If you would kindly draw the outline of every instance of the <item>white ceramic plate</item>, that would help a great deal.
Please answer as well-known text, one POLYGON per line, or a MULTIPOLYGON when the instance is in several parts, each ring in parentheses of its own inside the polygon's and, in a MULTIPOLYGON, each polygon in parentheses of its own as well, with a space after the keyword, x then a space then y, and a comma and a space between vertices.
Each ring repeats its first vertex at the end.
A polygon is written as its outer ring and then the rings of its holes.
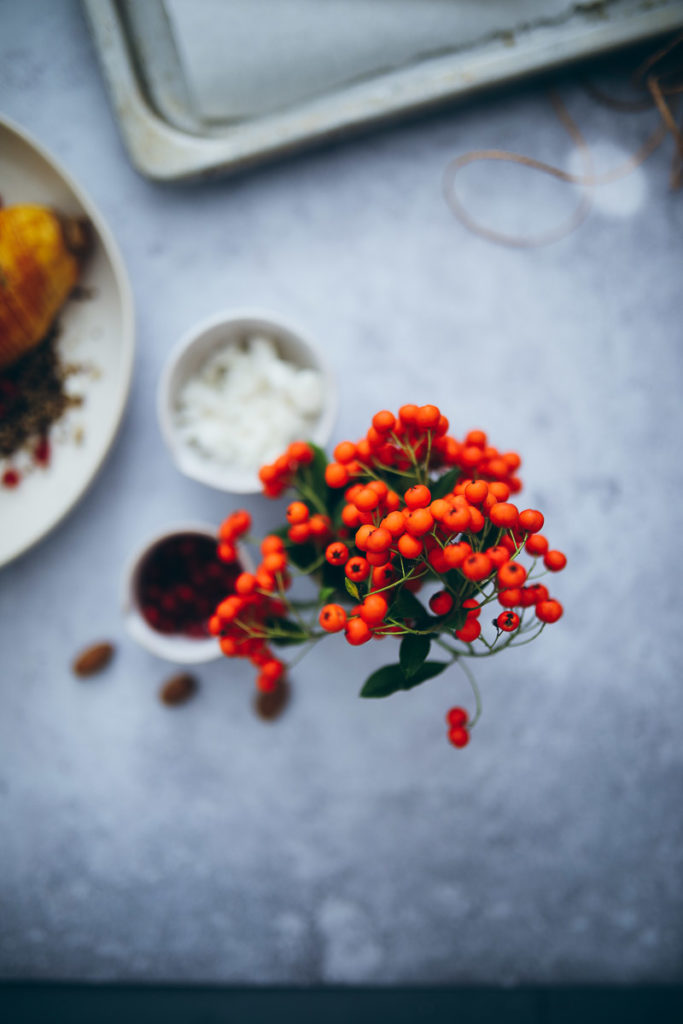
MULTIPOLYGON (((134 321, 132 295, 126 271, 114 239, 94 204, 46 152, 18 127, 0 118, 0 194, 4 204, 37 203, 50 206, 68 215, 87 216, 94 228, 95 245, 80 282, 89 295, 83 299, 70 299, 58 317, 60 353, 67 362, 90 368, 73 377, 72 389, 85 398, 81 407, 70 411, 51 431, 52 455, 48 468, 32 470, 14 490, 0 486, 0 567, 42 539, 78 502, 102 465, 119 427, 129 391, 134 349, 134 321)), ((7 465, 9 460, 0 460, 0 473, 7 465)))

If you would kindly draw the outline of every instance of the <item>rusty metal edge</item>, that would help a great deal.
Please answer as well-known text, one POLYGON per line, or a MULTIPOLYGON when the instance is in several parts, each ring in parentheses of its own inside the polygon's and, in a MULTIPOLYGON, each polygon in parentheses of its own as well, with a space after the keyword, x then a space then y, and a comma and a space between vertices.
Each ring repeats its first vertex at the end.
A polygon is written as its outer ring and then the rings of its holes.
POLYGON ((125 144, 135 169, 152 180, 171 182, 224 175, 341 135, 470 95, 478 91, 618 49, 683 27, 683 3, 643 10, 623 20, 584 21, 579 25, 565 24, 560 37, 543 41, 519 39, 514 47, 481 52, 469 51, 462 60, 456 55, 435 58, 406 70, 394 72, 298 108, 231 127, 221 136, 193 134, 173 127, 151 108, 141 88, 116 0, 81 0, 125 144))

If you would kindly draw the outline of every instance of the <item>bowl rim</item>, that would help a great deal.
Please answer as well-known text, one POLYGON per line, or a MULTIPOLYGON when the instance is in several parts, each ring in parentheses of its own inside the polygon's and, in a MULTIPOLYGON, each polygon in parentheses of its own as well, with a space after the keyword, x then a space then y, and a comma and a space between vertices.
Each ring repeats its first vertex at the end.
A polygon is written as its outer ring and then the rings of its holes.
POLYGON ((188 329, 173 346, 168 354, 159 379, 156 398, 157 417, 163 440, 177 469, 185 476, 224 492, 238 494, 256 494, 262 489, 255 470, 253 475, 236 469, 234 478, 230 478, 230 472, 207 460, 206 464, 182 458, 187 449, 179 440, 172 421, 172 382, 182 360, 209 333, 220 327, 226 327, 234 331, 240 324, 260 326, 267 335, 273 335, 276 344, 280 336, 289 336, 310 355, 310 368, 318 371, 322 376, 325 395, 324 408, 310 434, 312 442, 324 446, 331 437, 338 411, 338 399, 337 384, 328 360, 321 350, 310 338, 309 334, 295 322, 269 309, 245 306, 221 311, 208 316, 188 329))

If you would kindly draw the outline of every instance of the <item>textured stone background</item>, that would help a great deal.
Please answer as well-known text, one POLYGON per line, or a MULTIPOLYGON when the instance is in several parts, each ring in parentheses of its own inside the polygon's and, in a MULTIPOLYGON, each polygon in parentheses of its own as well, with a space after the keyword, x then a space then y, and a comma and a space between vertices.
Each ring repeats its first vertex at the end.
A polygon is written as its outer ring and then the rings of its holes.
MULTIPOLYGON (((573 150, 540 85, 501 92, 446 113, 222 182, 161 188, 137 176, 124 155, 78 4, 0 0, 0 107, 54 153, 94 199, 114 229, 129 269, 136 297, 139 349, 129 411, 115 453, 81 505, 49 538, 0 574, 0 973, 7 978, 154 979, 268 982, 682 982, 683 974, 680 560, 683 195, 668 191, 670 142, 631 176, 598 192, 590 219, 574 234, 553 246, 527 251, 496 248, 456 224, 440 192, 448 160, 473 147, 504 147, 570 166, 573 150), (294 702, 283 720, 268 726, 252 716, 250 669, 225 662, 203 668, 200 698, 172 713, 155 699, 165 666, 124 639, 117 604, 119 573, 126 557, 151 532, 187 517, 217 521, 235 502, 176 474, 154 423, 153 395, 166 351, 191 324, 218 309, 247 304, 268 306, 307 325, 338 372, 342 409, 333 440, 361 435, 373 410, 411 400, 442 405, 457 435, 483 425, 495 444, 523 452, 527 503, 544 508, 551 541, 567 551, 571 563, 554 587, 567 615, 536 644, 479 666, 486 713, 468 750, 456 753, 445 741, 443 711, 469 694, 457 673, 383 703, 356 699, 363 676, 387 657, 387 646, 360 652, 330 640, 296 668, 294 702), (110 671, 87 685, 74 681, 68 666, 75 650, 101 635, 120 645, 110 671)), ((462 194, 492 226, 550 226, 577 200, 569 187, 519 168, 478 165, 462 176, 462 194)), ((635 150, 654 125, 652 115, 620 115, 594 104, 571 73, 558 86, 605 169, 635 150)), ((246 501, 260 528, 273 524, 277 509, 256 498, 246 501)))

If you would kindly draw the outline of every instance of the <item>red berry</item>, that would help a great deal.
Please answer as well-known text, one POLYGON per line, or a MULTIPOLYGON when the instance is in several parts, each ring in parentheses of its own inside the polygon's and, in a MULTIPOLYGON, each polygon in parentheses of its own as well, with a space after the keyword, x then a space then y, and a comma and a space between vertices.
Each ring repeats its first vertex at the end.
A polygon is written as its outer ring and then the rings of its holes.
POLYGON ((319 616, 319 621, 322 628, 328 632, 338 632, 345 628, 347 617, 346 612, 342 606, 338 604, 326 604, 321 610, 319 616))
POLYGON ((566 566, 567 560, 566 556, 561 551, 555 550, 548 550, 543 559, 545 567, 551 571, 560 571, 566 566))
POLYGON ((442 590, 432 595, 429 601, 429 606, 433 613, 438 616, 447 615, 453 607, 454 602, 453 598, 447 590, 442 590))
POLYGON ((518 628, 520 621, 519 615, 512 611, 508 610, 507 611, 501 612, 496 619, 495 622, 499 629, 505 632, 513 632, 518 628))
POLYGON ((467 710, 461 707, 453 707, 447 712, 446 719, 447 722, 451 728, 463 727, 467 722, 469 718, 467 710))
POLYGON ((470 734, 468 729, 459 726, 450 729, 448 736, 450 743, 457 748, 464 748, 469 742, 470 738, 470 734))
POLYGON ((536 615, 543 623, 552 623, 558 620, 563 615, 563 608, 559 601, 551 599, 538 602, 536 606, 536 615))

